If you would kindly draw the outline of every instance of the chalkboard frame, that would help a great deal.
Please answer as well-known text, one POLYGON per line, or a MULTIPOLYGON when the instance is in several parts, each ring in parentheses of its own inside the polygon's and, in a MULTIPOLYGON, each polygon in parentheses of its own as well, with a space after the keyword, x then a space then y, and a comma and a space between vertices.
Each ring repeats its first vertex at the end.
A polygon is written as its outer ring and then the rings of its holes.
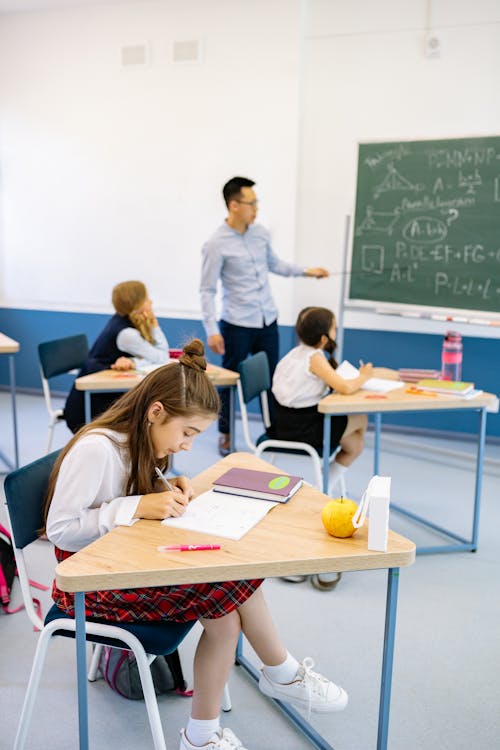
MULTIPOLYGON (((463 154, 470 158, 470 153, 479 153, 480 149, 489 149, 493 154, 491 164, 487 163, 487 181, 493 179, 495 174, 499 174, 495 180, 498 188, 500 177, 500 136, 496 135, 470 136, 437 139, 433 138, 414 140, 409 139, 397 141, 365 141, 358 143, 356 174, 356 189, 354 219, 351 223, 350 240, 348 244, 347 260, 345 270, 349 276, 349 281, 343 295, 343 303, 345 308, 379 312, 392 315, 399 314, 411 317, 427 317, 437 319, 445 319, 451 314, 455 317, 461 317, 466 322, 485 324, 500 321, 500 294, 498 290, 498 311, 490 308, 497 300, 494 296, 489 308, 484 309, 474 301, 473 305, 461 305, 457 302, 446 300, 444 304, 429 304, 429 298, 422 304, 418 304, 414 301, 405 302, 400 299, 389 299, 393 294, 393 286, 389 295, 382 294, 378 297, 369 296, 365 297, 361 294, 353 294, 353 288, 358 292, 361 282, 354 279, 354 274, 367 273, 366 268, 360 273, 360 241, 356 242, 363 211, 367 217, 366 206, 366 194, 360 199, 360 181, 366 179, 366 175, 372 167, 372 162, 376 164, 373 154, 386 166, 388 180, 394 175, 396 183, 401 177, 401 183, 405 178, 404 169, 399 173, 397 169, 392 168, 392 176, 387 166, 391 159, 399 159, 401 164, 408 169, 408 160, 404 162, 406 152, 422 153, 426 154, 440 153, 447 150, 452 154, 459 154, 462 163, 466 163, 463 154), (368 165, 360 163, 362 159, 368 160, 368 156, 370 160, 368 165)), ((492 260, 486 260, 485 268, 487 272, 492 273, 496 271, 495 264, 498 263, 498 275, 500 279, 500 259, 493 254, 500 252, 500 199, 495 192, 491 200, 484 191, 480 181, 474 183, 472 179, 470 186, 465 182, 460 182, 453 170, 458 173, 455 162, 443 162, 444 166, 452 173, 457 182, 453 186, 456 192, 461 187, 461 194, 477 194, 477 200, 475 206, 476 213, 481 212, 485 204, 487 209, 491 207, 492 215, 490 225, 494 228, 489 230, 495 235, 493 243, 496 243, 496 232, 498 228, 498 243, 493 246, 492 260), (498 203, 498 212, 496 212, 496 203, 498 203)), ((431 229, 440 228, 446 225, 450 226, 460 212, 454 209, 441 209, 442 217, 435 211, 441 220, 435 221, 431 229)), ((366 227, 361 226, 361 234, 365 234, 368 238, 363 249, 370 246, 370 236, 371 224, 367 220, 366 227)), ((388 210, 383 217, 388 221, 392 221, 394 226, 399 219, 396 215, 392 219, 388 210)), ((431 269, 435 273, 439 272, 440 276, 447 278, 442 268, 437 264, 431 269)), ((469 231, 466 209, 463 223, 465 230, 461 226, 459 231, 469 231)), ((428 157, 427 171, 431 170, 430 164, 436 166, 436 158, 428 157)), ((393 189, 397 199, 398 184, 394 189, 392 185, 385 189, 388 193, 393 189)), ((380 187, 380 181, 375 189, 379 190, 375 199, 379 198, 384 191, 380 187)), ((372 199, 375 191, 370 195, 370 189, 363 185, 363 190, 372 199)), ((460 179, 469 176, 466 170, 460 170, 460 179)), ((375 217, 375 222, 384 214, 381 210, 375 217)), ((380 274, 388 270, 382 266, 380 270, 376 271, 380 274)), ((422 159, 416 167, 418 171, 422 163, 422 159)), ((382 258, 390 257, 390 253, 386 253, 382 258)), ((431 245, 439 241, 431 239, 431 245)), ((397 231, 401 231, 402 220, 397 231)), ((435 179, 437 173, 433 173, 432 178, 435 179)), ((411 240, 417 245, 419 240, 411 240)), ((408 214, 403 220, 408 221, 408 214)), ((425 274, 422 270, 422 277, 427 273, 427 268, 425 274)), ((406 195, 411 194, 408 188, 406 195)), ((383 237, 380 244, 386 241, 383 237)), ((384 231, 382 226, 378 231, 384 231)), ((363 262, 367 255, 363 255, 363 262)), ((452 188, 451 184, 445 187, 452 188)), ((379 286, 382 281, 378 279, 379 286)), ((421 168, 425 171, 425 165, 421 168)), ((366 284, 365 278, 362 283, 366 284)), ((427 286, 430 281, 426 280, 427 286)), ((463 255, 465 260, 465 249, 463 255)), ((461 254, 459 250, 457 257, 461 254)), ((391 227, 387 233, 391 232, 391 227)), ((422 190, 426 189, 423 185, 422 190)))

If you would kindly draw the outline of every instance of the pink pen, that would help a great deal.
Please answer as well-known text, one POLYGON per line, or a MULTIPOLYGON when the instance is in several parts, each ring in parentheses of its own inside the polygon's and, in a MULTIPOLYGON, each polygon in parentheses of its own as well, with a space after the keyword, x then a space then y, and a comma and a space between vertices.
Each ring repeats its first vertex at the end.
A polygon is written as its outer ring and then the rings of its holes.
POLYGON ((220 545, 214 545, 210 544, 204 545, 202 544, 198 545, 174 545, 158 546, 157 549, 159 551, 197 551, 216 550, 220 550, 220 545))

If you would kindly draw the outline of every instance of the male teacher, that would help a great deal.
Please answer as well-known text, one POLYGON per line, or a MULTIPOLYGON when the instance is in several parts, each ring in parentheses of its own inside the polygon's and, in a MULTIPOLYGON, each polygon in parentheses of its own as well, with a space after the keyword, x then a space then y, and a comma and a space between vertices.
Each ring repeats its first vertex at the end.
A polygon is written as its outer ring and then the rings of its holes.
MULTIPOLYGON (((234 177, 223 186, 223 195, 229 215, 202 248, 202 266, 200 290, 203 320, 209 347, 213 352, 223 356, 222 366, 236 372, 240 362, 250 355, 264 350, 268 357, 270 369, 272 376, 279 357, 279 347, 277 318, 278 312, 271 293, 268 276, 269 272, 284 276, 305 276, 319 278, 327 277, 329 273, 325 268, 307 268, 281 260, 272 250, 268 231, 262 225, 254 224, 257 214, 257 198, 253 188, 255 181, 242 177, 234 177), (222 286, 222 308, 220 324, 217 324, 215 300, 219 278, 222 286)), ((219 423, 219 451, 224 457, 230 451, 229 417, 229 392, 224 388, 221 393, 222 408, 219 423)))

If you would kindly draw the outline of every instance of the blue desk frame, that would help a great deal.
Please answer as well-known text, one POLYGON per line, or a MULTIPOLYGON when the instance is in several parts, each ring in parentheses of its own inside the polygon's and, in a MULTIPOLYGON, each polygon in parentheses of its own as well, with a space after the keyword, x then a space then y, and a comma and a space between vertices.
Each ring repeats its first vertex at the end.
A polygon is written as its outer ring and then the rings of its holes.
POLYGON ((19 467, 18 431, 17 426, 16 390, 15 379, 15 374, 14 353, 9 353, 9 381, 11 397, 14 446, 15 461, 13 465, 11 461, 1 450, 0 453, 0 458, 8 468, 9 472, 19 467))
MULTIPOLYGON (((385 621, 380 693, 378 728, 376 750, 387 750, 395 636, 399 574, 399 568, 388 568, 388 574, 385 621)), ((79 731, 79 750, 89 750, 88 721, 88 702, 87 687, 84 592, 76 592, 75 599, 76 640, 78 693, 79 731)), ((271 699, 277 706, 318 750, 336 750, 315 729, 310 723, 289 704, 275 699, 271 699)), ((240 636, 236 654, 236 663, 244 668, 255 681, 259 681, 259 673, 255 668, 243 655, 242 640, 240 636)))
MULTIPOLYGON (((467 539, 439 525, 396 504, 390 503, 392 509, 451 540, 452 544, 417 547, 416 554, 448 553, 462 551, 476 552, 478 545, 478 536, 484 455, 484 451, 486 431, 487 407, 475 407, 471 406, 471 410, 477 411, 479 415, 478 446, 476 464, 476 472, 471 537, 467 539)), ((323 455, 323 492, 328 495, 329 473, 329 459, 331 424, 331 418, 335 413, 324 414, 323 455)), ((382 412, 375 412, 374 453, 374 463, 373 474, 379 474, 380 444, 382 412)), ((443 409, 443 411, 453 411, 453 409, 443 409)), ((409 408, 400 411, 409 411, 413 411, 409 408)), ((463 409, 456 409, 456 411, 463 411, 463 409)), ((440 409, 432 409, 433 412, 440 409)))

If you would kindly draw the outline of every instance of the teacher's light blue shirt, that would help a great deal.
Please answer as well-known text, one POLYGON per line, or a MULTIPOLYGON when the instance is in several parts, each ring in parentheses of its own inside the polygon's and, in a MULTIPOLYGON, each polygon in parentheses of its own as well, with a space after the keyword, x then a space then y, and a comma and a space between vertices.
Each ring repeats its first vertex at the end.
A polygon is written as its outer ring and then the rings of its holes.
POLYGON ((251 224, 244 234, 232 229, 225 221, 202 247, 202 266, 200 290, 203 321, 207 336, 219 333, 219 328, 217 323, 215 302, 218 279, 222 282, 222 319, 235 325, 258 328, 271 323, 277 318, 278 312, 272 296, 268 277, 269 271, 284 276, 303 276, 306 268, 282 260, 272 250, 268 231, 260 224, 251 224))

